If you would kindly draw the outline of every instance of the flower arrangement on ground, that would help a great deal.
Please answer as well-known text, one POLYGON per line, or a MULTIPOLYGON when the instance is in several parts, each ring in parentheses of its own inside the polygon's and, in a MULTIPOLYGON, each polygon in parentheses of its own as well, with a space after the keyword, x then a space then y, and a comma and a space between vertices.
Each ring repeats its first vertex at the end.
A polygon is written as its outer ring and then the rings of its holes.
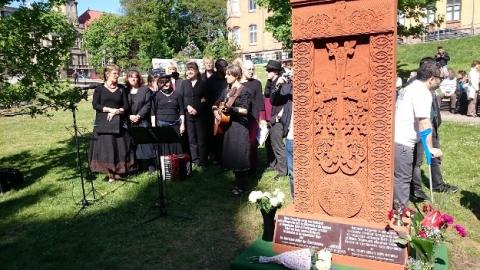
POLYGON ((323 249, 317 252, 313 250, 307 249, 300 249, 298 250, 285 252, 276 256, 269 257, 265 256, 259 256, 251 257, 251 262, 258 263, 274 263, 283 265, 289 269, 296 270, 330 270, 331 268, 332 255, 330 251, 323 249))
POLYGON ((410 234, 400 234, 397 243, 404 245, 408 245, 410 255, 407 268, 409 270, 429 270, 433 269, 435 259, 434 252, 438 244, 445 240, 445 233, 448 228, 454 228, 461 237, 464 237, 468 234, 465 228, 458 224, 454 224, 454 219, 453 217, 434 208, 429 204, 424 204, 421 212, 415 212, 410 209, 401 207, 396 210, 392 210, 388 212, 389 223, 389 227, 395 229, 399 226, 410 226, 410 234))
POLYGON ((252 191, 249 195, 249 200, 251 203, 255 203, 259 208, 267 213, 269 213, 273 210, 280 208, 283 204, 285 198, 285 194, 278 189, 274 189, 276 190, 272 193, 259 191, 252 191))

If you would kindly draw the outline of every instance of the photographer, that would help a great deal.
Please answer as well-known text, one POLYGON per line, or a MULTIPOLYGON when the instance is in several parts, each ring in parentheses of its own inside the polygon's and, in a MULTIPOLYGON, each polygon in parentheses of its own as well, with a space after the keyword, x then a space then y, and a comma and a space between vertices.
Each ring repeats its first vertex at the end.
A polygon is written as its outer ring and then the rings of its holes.
POLYGON ((292 98, 291 91, 291 83, 289 79, 281 76, 282 74, 282 68, 280 62, 271 59, 267 64, 266 68, 267 74, 267 81, 265 89, 265 97, 269 98, 271 106, 271 118, 268 124, 269 128, 269 139, 266 144, 268 158, 270 169, 275 169, 278 173, 274 179, 277 180, 282 176, 287 176, 287 164, 285 154, 285 145, 283 140, 288 132, 289 121, 292 109, 291 102, 292 98))
POLYGON ((448 54, 443 48, 444 47, 441 46, 437 47, 437 52, 434 58, 437 64, 440 68, 443 76, 446 77, 448 77, 448 72, 447 70, 448 66, 448 62, 450 59, 449 55, 448 54))

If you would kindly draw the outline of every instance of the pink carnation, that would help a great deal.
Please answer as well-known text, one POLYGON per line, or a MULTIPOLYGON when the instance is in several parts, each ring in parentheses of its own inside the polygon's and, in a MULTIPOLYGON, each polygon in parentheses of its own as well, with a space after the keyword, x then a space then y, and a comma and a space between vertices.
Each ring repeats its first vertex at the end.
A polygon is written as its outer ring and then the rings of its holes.
POLYGON ((393 209, 391 209, 387 212, 387 216, 388 220, 391 220, 393 217, 394 216, 393 209))
POLYGON ((454 223, 454 218, 451 216, 447 214, 443 214, 441 217, 443 223, 448 224, 450 225, 454 223))
POLYGON ((454 227, 459 235, 462 237, 464 237, 468 234, 467 233, 466 229, 462 226, 458 224, 457 223, 454 227))
POLYGON ((421 231, 417 234, 422 238, 427 238, 427 236, 426 232, 422 230, 423 231, 421 231))

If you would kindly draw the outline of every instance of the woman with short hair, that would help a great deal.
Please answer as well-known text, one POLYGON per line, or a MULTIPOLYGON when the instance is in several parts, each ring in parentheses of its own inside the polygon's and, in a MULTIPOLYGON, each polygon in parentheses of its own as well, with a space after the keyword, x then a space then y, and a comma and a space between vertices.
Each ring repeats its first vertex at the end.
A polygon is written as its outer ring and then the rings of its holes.
POLYGON ((186 125, 188 136, 190 152, 193 163, 195 167, 202 167, 207 166, 208 161, 207 138, 206 139, 207 133, 206 128, 211 128, 207 126, 209 110, 207 104, 207 95, 205 82, 201 78, 198 66, 195 62, 189 62, 186 66, 186 80, 182 81, 180 93, 183 95, 185 112, 186 125))
POLYGON ((129 110, 127 89, 118 84, 120 69, 117 65, 109 65, 104 70, 104 76, 105 82, 96 88, 93 95, 92 105, 96 112, 96 117, 93 132, 93 139, 90 145, 89 156, 89 166, 91 171, 104 173, 108 175, 108 181, 113 182, 120 179, 129 172, 135 169, 135 160, 132 148, 132 139, 126 131, 126 114, 129 110))

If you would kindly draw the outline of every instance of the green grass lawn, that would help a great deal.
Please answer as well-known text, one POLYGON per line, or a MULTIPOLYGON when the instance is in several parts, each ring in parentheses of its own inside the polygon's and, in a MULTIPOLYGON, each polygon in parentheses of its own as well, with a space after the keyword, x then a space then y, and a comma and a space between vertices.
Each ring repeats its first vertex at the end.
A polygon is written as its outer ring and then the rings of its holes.
POLYGON ((448 64, 452 68, 457 72, 459 70, 464 70, 468 72, 470 70, 470 66, 473 60, 480 60, 480 36, 479 36, 465 38, 448 40, 410 45, 400 45, 397 49, 397 61, 399 69, 398 71, 402 78, 408 77, 410 72, 418 68, 418 63, 420 59, 427 56, 434 57, 438 46, 442 46, 448 52, 451 59, 448 64))
MULTIPOLYGON (((192 220, 186 220, 172 216, 158 219, 147 224, 141 222, 154 216, 158 210, 149 208, 157 198, 157 187, 155 178, 144 174, 130 178, 129 182, 108 184, 98 176, 94 183, 99 200, 79 213, 81 194, 81 187, 75 161, 75 150, 71 132, 71 113, 61 111, 50 118, 21 116, 12 118, 0 118, 0 163, 2 167, 19 167, 26 176, 26 183, 18 190, 9 192, 0 197, 0 253, 1 269, 173 269, 227 269, 230 261, 261 234, 261 213, 248 202, 247 196, 240 198, 232 197, 229 191, 233 182, 233 174, 213 168, 203 173, 196 173, 186 181, 168 184, 169 211, 173 214, 190 216, 192 220)), ((480 126, 445 123, 441 129, 445 157, 443 169, 446 181, 460 186, 461 191, 453 195, 436 195, 440 207, 456 217, 470 231, 467 239, 461 239, 451 233, 449 239, 451 269, 472 269, 480 264, 480 188, 479 181, 480 163, 480 126)), ((273 181, 273 173, 264 173, 252 180, 252 185, 261 190, 279 188, 288 194, 288 184, 286 178, 279 182, 273 181)), ((89 103, 84 102, 79 106, 78 122, 86 131, 90 130, 93 114, 89 103)))
MULTIPOLYGON (((261 213, 252 205, 248 203, 247 196, 239 198, 232 197, 229 192, 233 182, 233 174, 214 168, 202 173, 197 172, 185 182, 168 183, 169 213, 190 216, 189 221, 172 216, 158 219, 148 224, 141 223, 158 213, 152 206, 158 195, 155 177, 144 174, 129 178, 128 182, 112 184, 105 183, 99 175, 94 182, 99 200, 80 212, 81 186, 76 167, 75 145, 72 136, 72 112, 59 111, 52 118, 20 116, 11 118, 0 118, 0 167, 17 167, 25 174, 26 182, 20 189, 8 192, 0 197, 0 269, 175 269, 227 269, 232 259, 261 234, 261 213)), ((468 238, 462 239, 449 232, 448 242, 450 259, 450 269, 475 269, 480 263, 480 126, 444 123, 440 130, 445 158, 443 164, 444 179, 448 182, 459 186, 461 190, 453 195, 436 194, 436 202, 441 209, 455 216, 469 231, 468 238)), ((450 65, 456 69, 467 69, 471 60, 480 58, 479 37, 441 42, 452 58, 450 65)), ((400 46, 398 59, 402 70, 414 70, 420 57, 435 54, 436 43, 408 46, 400 46)), ((94 115, 90 103, 84 102, 79 105, 78 122, 85 134, 82 138, 82 157, 85 163, 85 152, 94 115)), ((274 173, 262 173, 252 179, 252 186, 263 191, 279 188, 289 195, 287 179, 277 182, 273 180, 274 173)), ((265 82, 264 65, 258 65, 257 73, 261 81, 265 82)))

